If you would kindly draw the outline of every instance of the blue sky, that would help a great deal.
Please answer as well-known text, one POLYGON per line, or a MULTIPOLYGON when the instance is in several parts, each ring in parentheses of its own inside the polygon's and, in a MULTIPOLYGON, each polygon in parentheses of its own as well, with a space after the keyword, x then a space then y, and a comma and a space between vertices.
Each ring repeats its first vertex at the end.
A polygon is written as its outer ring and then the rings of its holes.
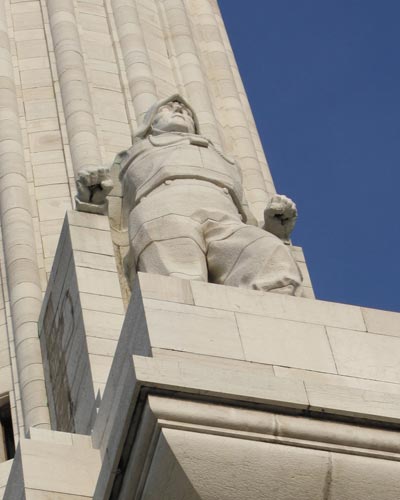
POLYGON ((218 0, 278 191, 293 198, 299 207, 299 220, 293 235, 293 243, 303 246, 316 294, 320 299, 400 311, 400 224, 399 220, 400 156, 400 70, 398 51, 400 44, 400 2, 396 0, 269 0, 218 0))

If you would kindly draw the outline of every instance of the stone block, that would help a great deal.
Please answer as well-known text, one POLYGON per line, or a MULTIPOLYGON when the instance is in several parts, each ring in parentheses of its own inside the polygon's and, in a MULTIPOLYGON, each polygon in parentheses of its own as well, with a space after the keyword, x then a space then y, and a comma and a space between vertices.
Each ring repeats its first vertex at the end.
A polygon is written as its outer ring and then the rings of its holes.
MULTIPOLYGON (((255 409, 231 406, 221 399, 215 404, 215 392, 203 392, 201 401, 189 397, 175 399, 176 391, 153 396, 150 386, 145 406, 135 406, 140 413, 140 425, 135 428, 135 443, 133 447, 126 443, 116 447, 114 441, 104 454, 103 467, 94 498, 99 499, 110 494, 109 474, 118 462, 113 453, 123 454, 125 460, 120 462, 120 477, 114 482, 113 495, 123 497, 128 493, 147 498, 176 498, 177 490, 187 498, 262 499, 314 498, 325 500, 340 491, 342 495, 336 498, 346 498, 346 477, 351 489, 352 498, 363 500, 366 491, 351 487, 350 470, 361 476, 373 473, 369 466, 384 464, 393 459, 392 466, 386 468, 393 473, 386 476, 391 494, 387 498, 395 499, 398 462, 400 443, 397 433, 393 431, 284 414, 271 413, 260 406, 255 409), (344 458, 346 474, 341 478, 341 457, 344 458), (317 473, 304 471, 318 463, 317 473), (295 484, 299 487, 299 491, 292 490, 295 484), (107 495, 100 494, 108 489, 107 495)), ((163 372, 159 376, 166 375, 164 389, 168 387, 169 375, 163 372)), ((119 428, 124 426, 124 419, 119 422, 119 428)), ((138 358, 134 357, 135 367, 138 358)))
POLYGON ((272 406, 284 407, 288 406, 299 409, 308 407, 308 402, 303 383, 291 380, 277 378, 269 375, 269 370, 264 370, 263 377, 259 377, 261 368, 253 368, 251 363, 241 366, 237 364, 234 372, 229 364, 219 363, 215 360, 205 357, 197 359, 195 364, 192 359, 183 358, 177 359, 157 359, 138 356, 134 356, 133 361, 136 380, 149 387, 194 394, 207 394, 229 400, 233 398, 238 401, 244 401, 268 404, 272 406))
POLYGON ((101 296, 93 294, 84 293, 80 293, 80 298, 81 304, 83 309, 103 312, 107 313, 107 312, 115 314, 124 314, 124 309, 123 304, 121 298, 117 297, 101 296))
POLYGON ((113 357, 116 349, 117 344, 117 340, 101 338, 97 337, 89 336, 91 337, 87 337, 87 343, 89 355, 98 355, 102 356, 113 357))
POLYGON ((83 212, 73 211, 69 211, 67 215, 68 217, 68 222, 70 226, 75 226, 84 227, 88 229, 97 229, 106 231, 110 231, 110 226, 107 217, 99 216, 83 212))
POLYGON ((69 188, 67 183, 57 183, 53 185, 47 185, 35 188, 35 194, 36 200, 56 198, 64 197, 65 198, 70 196, 69 188))
POLYGON ((321 385, 306 381, 305 386, 310 403, 310 410, 315 411, 347 416, 356 417, 356 421, 365 420, 372 420, 398 423, 400 420, 400 395, 391 393, 386 393, 360 389, 351 387, 341 386, 321 385))
POLYGON ((53 118, 57 118, 57 110, 55 101, 52 99, 43 100, 26 100, 25 105, 26 120, 33 120, 53 118))
POLYGON ((283 378, 292 378, 319 385, 328 385, 352 387, 365 390, 397 395, 400 396, 400 384, 382 382, 373 380, 347 376, 337 375, 326 373, 312 371, 278 366, 274 366, 273 369, 276 376, 283 378))
POLYGON ((37 428, 30 428, 28 437, 32 440, 36 441, 40 441, 57 444, 69 445, 73 445, 72 437, 73 435, 69 433, 37 428))
POLYGON ((117 297, 121 297, 121 292, 118 279, 118 276, 116 272, 112 272, 100 270, 91 269, 84 267, 77 267, 76 270, 77 277, 79 284, 80 291, 90 294, 95 294, 103 296, 117 297))
POLYGON ((126 111, 124 105, 122 92, 96 88, 93 94, 94 99, 98 104, 99 116, 101 119, 112 120, 124 123, 128 122, 126 115, 126 111))
POLYGON ((113 356, 109 356, 93 354, 89 354, 90 365, 92 374, 95 393, 97 393, 97 386, 100 384, 106 384, 110 371, 111 366, 113 361, 113 356))
POLYGON ((26 13, 15 13, 13 16, 14 30, 16 31, 27 30, 31 30, 41 28, 43 28, 43 20, 42 15, 40 11, 36 11, 34 12, 30 12, 28 16, 26 13))
POLYGON ((83 309, 83 319, 85 326, 86 335, 88 336, 112 340, 118 340, 121 330, 124 318, 124 316, 120 314, 115 314, 107 312, 87 310, 83 309))
POLYGON ((44 39, 45 37, 44 30, 42 29, 30 29, 32 30, 27 30, 19 31, 15 32, 15 40, 18 42, 26 40, 33 40, 44 39))
MULTIPOLYGON (((205 363, 209 363, 210 367, 217 366, 226 370, 230 370, 233 372, 249 369, 254 373, 258 372, 260 378, 264 378, 267 376, 272 377, 276 375, 274 367, 270 365, 255 363, 250 363, 244 360, 240 360, 211 356, 207 356, 200 354, 196 354, 179 351, 157 348, 153 348, 152 351, 153 357, 159 359, 173 360, 177 361, 181 360, 195 364, 196 362, 205 363)), ((278 377, 282 379, 286 377, 278 377)))
POLYGON ((70 233, 73 247, 75 251, 90 252, 105 255, 114 256, 114 251, 112 242, 110 236, 109 231, 100 230, 87 227, 77 226, 70 225, 70 233))
POLYGON ((356 456, 341 454, 332 454, 332 471, 330 475, 329 496, 329 500, 377 500, 394 500, 400 497, 400 484, 398 480, 400 469, 399 461, 379 460, 364 456, 356 456))
POLYGON ((194 304, 192 294, 190 281, 174 278, 146 273, 140 274, 140 287, 142 295, 145 298, 175 302, 192 305, 194 304))
POLYGON ((367 328, 368 332, 399 337, 400 337, 400 313, 379 310, 373 309, 362 308, 362 312, 367 328))
POLYGON ((27 120, 26 127, 27 125, 27 130, 28 134, 37 132, 50 131, 59 130, 60 126, 57 118, 53 118, 43 118, 39 119, 27 120))
MULTIPOLYGON (((58 164, 64 164, 64 157, 62 149, 55 151, 48 151, 35 153, 31 153, 31 160, 33 166, 39 165, 58 164)), ((50 170, 51 170, 51 167, 45 167, 50 170)))
POLYGON ((55 233, 57 234, 47 235, 42 237, 43 253, 43 254, 45 258, 49 258, 54 257, 57 247, 59 239, 59 234, 55 233))
POLYGON ((19 62, 20 64, 20 69, 23 70, 42 69, 49 68, 49 61, 47 57, 36 57, 34 56, 29 58, 20 60, 19 62))
POLYGON ((16 43, 18 58, 23 60, 30 58, 35 58, 41 56, 47 57, 47 47, 45 39, 37 39, 35 40, 29 40, 21 41, 16 43))
POLYGON ((116 262, 114 256, 97 253, 89 252, 82 252, 78 250, 74 252, 74 262, 77 267, 82 267, 95 269, 112 272, 115 272, 116 262))
POLYGON ((12 465, 13 465, 13 461, 12 460, 8 460, 8 461, 0 463, 0 498, 3 498, 4 491, 8 481, 12 465))
POLYGON ((335 365, 326 332, 324 327, 319 325, 288 321, 249 314, 235 313, 246 360, 254 362, 265 363, 332 373, 336 373, 335 365))
POLYGON ((199 282, 191 282, 194 304, 203 307, 212 307, 245 313, 254 314, 289 320, 363 331, 366 329, 360 307, 335 303, 281 295, 272 293, 267 293, 199 282))
POLYGON ((49 67, 44 69, 25 70, 20 72, 21 84, 23 89, 27 89, 34 88, 42 86, 48 86, 52 84, 52 78, 51 73, 49 67))
POLYGON ((35 186, 44 186, 49 185, 62 184, 66 183, 67 179, 65 165, 62 163, 55 163, 51 165, 47 164, 33 166, 33 174, 34 182, 35 186))
POLYGON ((31 151, 34 153, 46 151, 51 151, 58 150, 62 149, 62 145, 60 133, 58 130, 48 130, 46 131, 35 132, 29 134, 29 140, 31 151))
POLYGON ((208 308, 200 308, 189 305, 150 299, 144 299, 148 332, 151 346, 179 350, 188 352, 240 359, 245 359, 234 314, 231 312, 208 308))
POLYGON ((358 332, 347 330, 327 328, 329 338, 338 372, 341 375, 363 378, 386 382, 400 383, 400 338, 383 335, 358 332))
POLYGON ((101 462, 98 450, 75 446, 35 440, 21 439, 20 444, 24 484, 27 489, 42 490, 57 493, 92 497, 97 479, 101 462))
POLYGON ((13 3, 11 6, 11 11, 13 14, 22 13, 28 14, 34 12, 40 12, 40 5, 35 1, 31 1, 27 1, 22 3, 13 3))
POLYGON ((80 13, 80 19, 85 30, 97 32, 103 34, 105 42, 108 38, 104 35, 108 33, 108 28, 107 19, 103 16, 91 13, 80 13))
POLYGON ((212 498, 236 500, 247 498, 269 500, 285 500, 289 499, 306 500, 324 500, 324 487, 329 467, 329 455, 323 451, 297 448, 262 442, 239 439, 227 436, 207 434, 174 429, 163 429, 158 441, 143 493, 142 498, 148 500, 155 498, 173 500, 179 491, 187 498, 194 500, 200 498, 212 498))
POLYGON ((63 198, 38 200, 37 205, 38 205, 39 219, 41 221, 60 219, 64 218, 66 211, 71 209, 71 197, 65 197, 63 198))

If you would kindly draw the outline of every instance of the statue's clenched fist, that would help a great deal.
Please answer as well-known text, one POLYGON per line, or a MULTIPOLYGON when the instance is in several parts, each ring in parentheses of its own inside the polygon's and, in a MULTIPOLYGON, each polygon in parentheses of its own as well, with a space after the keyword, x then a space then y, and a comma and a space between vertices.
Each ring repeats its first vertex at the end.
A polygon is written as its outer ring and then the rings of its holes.
POLYGON ((274 195, 270 201, 264 212, 264 218, 265 222, 264 229, 285 241, 288 241, 291 233, 295 225, 297 217, 297 209, 295 203, 289 198, 283 195, 274 195))
POLYGON ((76 205, 78 210, 92 213, 105 214, 107 209, 107 196, 113 188, 113 183, 111 178, 109 169, 106 167, 95 167, 86 169, 80 171, 76 180, 77 188, 76 205))

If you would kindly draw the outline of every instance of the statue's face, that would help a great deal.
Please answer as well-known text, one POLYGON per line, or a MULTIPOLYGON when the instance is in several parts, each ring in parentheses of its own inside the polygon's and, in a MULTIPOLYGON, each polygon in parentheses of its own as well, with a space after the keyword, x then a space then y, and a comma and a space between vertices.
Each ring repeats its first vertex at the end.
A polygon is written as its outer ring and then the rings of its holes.
POLYGON ((195 126, 192 112, 182 103, 178 101, 172 101, 160 107, 154 118, 152 125, 153 133, 174 132, 195 133, 195 126))

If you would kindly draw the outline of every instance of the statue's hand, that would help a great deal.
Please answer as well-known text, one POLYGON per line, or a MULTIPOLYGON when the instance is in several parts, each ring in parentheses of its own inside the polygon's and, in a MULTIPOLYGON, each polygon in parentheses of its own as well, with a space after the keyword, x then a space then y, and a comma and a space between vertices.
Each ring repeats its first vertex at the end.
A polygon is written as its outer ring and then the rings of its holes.
POLYGON ((270 201, 264 212, 264 218, 265 222, 264 229, 285 241, 288 241, 291 233, 295 225, 297 217, 297 209, 295 203, 289 198, 283 195, 274 195, 270 201))
POLYGON ((106 214, 107 204, 106 198, 114 186, 111 178, 109 169, 106 167, 96 167, 86 169, 80 171, 76 180, 77 188, 76 204, 78 210, 94 213, 102 214, 106 214))

